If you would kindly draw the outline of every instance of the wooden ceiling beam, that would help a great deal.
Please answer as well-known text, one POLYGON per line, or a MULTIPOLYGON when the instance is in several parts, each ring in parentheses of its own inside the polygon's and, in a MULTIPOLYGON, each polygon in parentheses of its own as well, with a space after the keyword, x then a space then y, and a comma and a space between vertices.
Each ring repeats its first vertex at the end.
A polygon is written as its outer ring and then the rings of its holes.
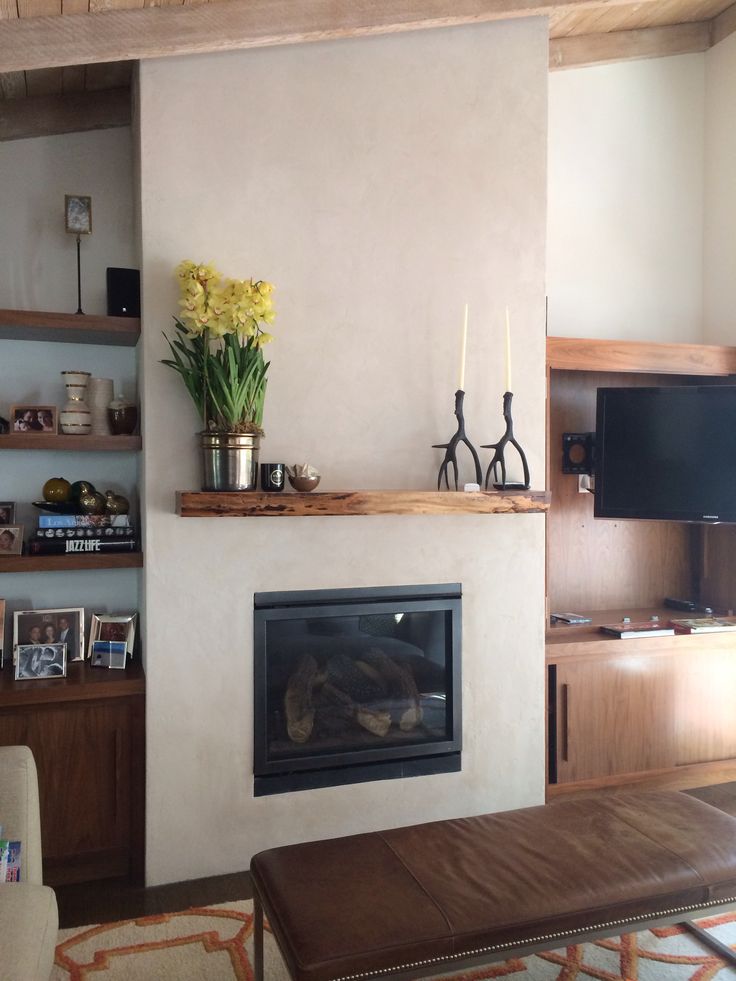
POLYGON ((86 92, 75 92, 57 95, 0 100, 0 141, 5 141, 125 126, 131 124, 131 94, 128 88, 86 92))
POLYGON ((712 33, 711 40, 713 45, 723 40, 731 34, 736 32, 736 4, 733 4, 712 20, 712 33))
POLYGON ((550 49, 549 64, 550 70, 560 70, 628 60, 645 59, 707 51, 711 44, 711 21, 702 21, 669 26, 638 29, 597 34, 577 35, 550 39, 550 49))
POLYGON ((546 15, 559 6, 573 9, 624 4, 631 0, 513 0, 425 0, 258 0, 225 0, 221 3, 106 10, 98 13, 0 20, 0 63, 5 71, 11 71, 198 53, 388 33, 425 28, 460 25, 527 16, 546 15))

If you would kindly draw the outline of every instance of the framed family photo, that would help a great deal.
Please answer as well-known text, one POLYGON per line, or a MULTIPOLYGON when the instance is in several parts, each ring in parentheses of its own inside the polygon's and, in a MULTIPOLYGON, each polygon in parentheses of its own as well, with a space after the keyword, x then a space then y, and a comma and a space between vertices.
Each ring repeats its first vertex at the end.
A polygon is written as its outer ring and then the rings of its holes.
POLYGON ((15 524, 15 502, 0 501, 0 526, 11 525, 15 524))
POLYGON ((56 644, 66 644, 67 660, 82 660, 84 656, 84 608, 79 608, 40 610, 32 611, 15 611, 14 616, 13 645, 14 661, 17 665, 17 652, 20 646, 52 646, 56 644))
POLYGON ((4 525, 0 527, 0 557, 12 555, 19 556, 22 554, 23 544, 23 526, 17 525, 4 525))
POLYGON ((56 406, 42 405, 23 405, 11 405, 10 414, 10 434, 39 435, 56 435, 58 431, 58 415, 56 406))
POLYGON ((131 657, 133 653, 137 620, 137 612, 117 615, 93 614, 91 619, 88 656, 92 658, 94 646, 96 641, 113 642, 125 642, 128 656, 131 657))
POLYGON ((67 646, 64 642, 53 644, 27 645, 18 645, 15 669, 15 680, 26 680, 46 678, 60 678, 66 676, 67 658, 67 646))

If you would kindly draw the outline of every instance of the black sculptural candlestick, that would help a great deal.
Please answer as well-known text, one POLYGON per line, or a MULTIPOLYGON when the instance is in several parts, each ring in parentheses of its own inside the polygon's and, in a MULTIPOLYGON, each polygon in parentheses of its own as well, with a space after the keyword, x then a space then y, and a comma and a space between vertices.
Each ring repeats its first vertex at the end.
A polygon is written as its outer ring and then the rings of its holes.
POLYGON ((453 466, 455 490, 458 490, 458 468, 456 450, 459 443, 464 443, 468 448, 473 458, 475 468, 476 482, 480 485, 482 478, 482 470, 479 457, 475 448, 467 437, 465 431, 465 422, 463 413, 464 391, 458 390, 455 394, 455 407, 454 411, 458 424, 457 430, 448 443, 444 444, 433 444, 433 448, 443 448, 446 452, 438 473, 438 479, 437 488, 440 489, 442 479, 444 475, 447 488, 449 491, 449 464, 453 466))
POLYGON ((506 391, 503 397, 503 415, 506 425, 505 432, 496 444, 485 444, 480 448, 491 448, 495 451, 486 473, 484 486, 487 491, 490 477, 493 472, 494 486, 500 489, 530 489, 530 478, 528 464, 524 451, 514 436, 511 408, 513 393, 506 391), (507 484, 506 477, 506 465, 504 455, 505 446, 510 443, 517 451, 522 461, 524 479, 522 483, 507 484), (501 481, 498 480, 498 471, 500 467, 501 481))

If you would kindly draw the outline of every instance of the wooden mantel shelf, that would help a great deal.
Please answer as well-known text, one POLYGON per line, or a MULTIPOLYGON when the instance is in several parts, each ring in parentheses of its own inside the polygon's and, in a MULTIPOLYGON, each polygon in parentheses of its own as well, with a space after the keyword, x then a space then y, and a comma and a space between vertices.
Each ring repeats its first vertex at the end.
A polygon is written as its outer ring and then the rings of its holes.
POLYGON ((177 513, 183 517, 332 516, 388 515, 502 514, 545 512, 549 509, 550 493, 543 491, 509 491, 473 492, 368 490, 301 493, 232 492, 177 491, 177 513))

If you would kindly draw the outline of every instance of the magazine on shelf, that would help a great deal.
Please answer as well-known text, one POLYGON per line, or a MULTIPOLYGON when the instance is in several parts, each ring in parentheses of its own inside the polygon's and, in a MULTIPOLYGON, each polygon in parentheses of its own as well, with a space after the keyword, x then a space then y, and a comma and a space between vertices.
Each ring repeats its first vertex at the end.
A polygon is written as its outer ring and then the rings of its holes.
POLYGON ((725 632, 736 631, 736 617, 732 616, 727 616, 723 617, 680 618, 669 620, 677 633, 684 633, 688 634, 718 632, 725 632))
POLYGON ((69 539, 100 538, 109 539, 134 537, 136 531, 130 526, 107 526, 102 528, 94 527, 45 528, 39 526, 35 534, 35 538, 56 540, 69 539))
POLYGON ((615 624, 601 625, 599 631, 624 639, 642 637, 665 636, 671 636, 675 634, 675 628, 664 622, 656 620, 635 622, 623 622, 615 624))

